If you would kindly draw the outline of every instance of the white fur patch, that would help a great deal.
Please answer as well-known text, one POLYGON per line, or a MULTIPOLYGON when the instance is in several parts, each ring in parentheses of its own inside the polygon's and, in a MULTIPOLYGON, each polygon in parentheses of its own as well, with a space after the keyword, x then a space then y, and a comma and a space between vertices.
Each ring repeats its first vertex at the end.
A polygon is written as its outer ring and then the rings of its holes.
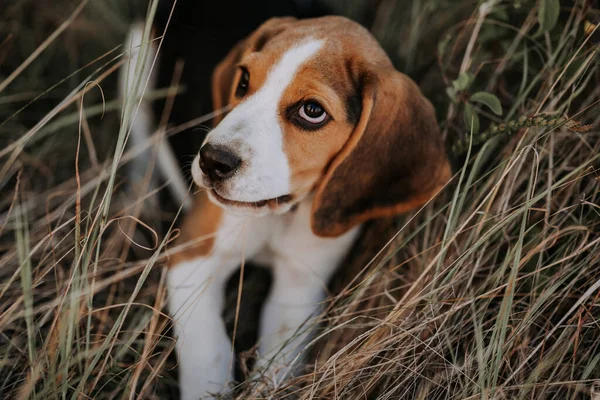
MULTIPOLYGON (((291 175, 288 160, 283 148, 283 131, 280 123, 279 104, 283 93, 293 80, 299 68, 323 46, 323 40, 307 40, 285 52, 279 61, 270 71, 262 87, 232 110, 224 119, 207 137, 206 142, 227 147, 236 153, 242 160, 243 168, 225 183, 224 190, 220 195, 231 200, 246 202, 254 202, 279 197, 290 193, 290 183, 291 175)), ((202 172, 196 168, 192 171, 195 182, 203 186, 202 172)))
MULTIPOLYGON (((175 268, 170 270, 168 276, 169 300, 169 308, 174 321, 180 370, 179 383, 182 399, 187 400, 197 399, 207 394, 224 391, 228 382, 232 381, 233 377, 231 366, 233 361, 231 343, 228 338, 220 313, 223 302, 223 275, 215 276, 215 259, 199 258, 191 261, 181 263, 175 268)), ((229 265, 230 270, 235 267, 235 262, 229 265)))

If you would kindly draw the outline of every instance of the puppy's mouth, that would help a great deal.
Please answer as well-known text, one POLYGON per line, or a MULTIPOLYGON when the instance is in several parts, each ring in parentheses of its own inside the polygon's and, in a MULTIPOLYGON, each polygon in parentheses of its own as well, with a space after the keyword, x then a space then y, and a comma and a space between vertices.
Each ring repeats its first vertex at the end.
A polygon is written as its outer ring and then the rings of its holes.
POLYGON ((293 200, 293 196, 289 194, 281 196, 274 198, 251 202, 247 202, 228 199, 222 196, 214 189, 209 189, 210 194, 219 202, 225 205, 229 206, 246 208, 255 209, 260 208, 267 207, 274 210, 283 205, 287 204, 293 200))

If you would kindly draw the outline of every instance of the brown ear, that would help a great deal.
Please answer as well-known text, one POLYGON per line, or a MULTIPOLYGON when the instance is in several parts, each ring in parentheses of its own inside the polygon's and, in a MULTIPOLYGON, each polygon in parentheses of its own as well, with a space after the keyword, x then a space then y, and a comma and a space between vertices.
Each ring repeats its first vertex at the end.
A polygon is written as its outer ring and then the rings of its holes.
MULTIPOLYGON (((237 65, 246 53, 255 52, 260 52, 268 41, 289 27, 296 19, 292 17, 274 18, 270 19, 264 23, 248 37, 237 44, 217 66, 213 72, 212 81, 212 87, 213 109, 218 110, 229 105, 238 76, 237 65)), ((215 126, 224 117, 224 113, 214 119, 215 126)))
POLYGON ((312 228, 314 233, 320 236, 338 236, 358 224, 370 219, 402 213, 423 205, 449 180, 451 173, 444 145, 432 106, 412 80, 391 68, 387 68, 384 72, 365 74, 361 82, 362 106, 361 116, 350 138, 338 155, 334 158, 316 192, 312 207, 312 228))

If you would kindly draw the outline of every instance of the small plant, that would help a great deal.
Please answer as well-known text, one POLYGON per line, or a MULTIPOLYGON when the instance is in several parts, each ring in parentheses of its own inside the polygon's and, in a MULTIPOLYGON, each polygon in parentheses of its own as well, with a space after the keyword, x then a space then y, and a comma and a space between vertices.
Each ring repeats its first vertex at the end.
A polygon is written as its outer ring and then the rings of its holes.
POLYGON ((483 91, 479 91, 469 96, 467 92, 475 79, 473 74, 466 72, 462 72, 457 79, 452 82, 452 86, 445 90, 454 104, 462 104, 463 108, 463 114, 465 126, 474 134, 479 133, 480 125, 479 117, 475 109, 474 103, 485 106, 497 116, 501 116, 503 112, 500 100, 493 94, 483 91))

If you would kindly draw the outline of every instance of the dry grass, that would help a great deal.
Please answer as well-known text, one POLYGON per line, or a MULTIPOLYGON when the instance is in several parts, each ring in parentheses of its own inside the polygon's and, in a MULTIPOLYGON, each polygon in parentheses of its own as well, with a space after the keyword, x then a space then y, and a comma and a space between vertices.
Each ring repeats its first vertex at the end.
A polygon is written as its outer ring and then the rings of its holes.
MULTIPOLYGON (((600 15, 587 1, 563 2, 559 23, 539 28, 537 1, 486 1, 483 10, 474 0, 379 1, 373 29, 399 66, 417 79, 435 104, 454 159, 456 175, 445 192, 423 209, 403 218, 371 224, 335 280, 317 340, 307 349, 308 373, 285 382, 251 381, 237 388, 231 398, 414 399, 590 398, 593 381, 600 378, 600 91, 599 48, 585 31, 586 23, 600 15), (497 115, 472 95, 481 90, 496 95, 504 110, 497 115)), ((176 377, 169 317, 165 315, 164 259, 171 233, 151 234, 158 218, 146 219, 133 230, 141 203, 154 193, 133 201, 125 194, 121 168, 135 153, 124 151, 127 123, 135 113, 136 99, 117 100, 114 94, 114 74, 122 49, 117 47, 135 7, 118 1, 84 2, 64 0, 61 9, 43 8, 40 0, 13 3, 2 13, 0 46, 0 392, 6 398, 165 398, 176 395, 176 377)), ((150 95, 166 96, 164 90, 150 95)))

